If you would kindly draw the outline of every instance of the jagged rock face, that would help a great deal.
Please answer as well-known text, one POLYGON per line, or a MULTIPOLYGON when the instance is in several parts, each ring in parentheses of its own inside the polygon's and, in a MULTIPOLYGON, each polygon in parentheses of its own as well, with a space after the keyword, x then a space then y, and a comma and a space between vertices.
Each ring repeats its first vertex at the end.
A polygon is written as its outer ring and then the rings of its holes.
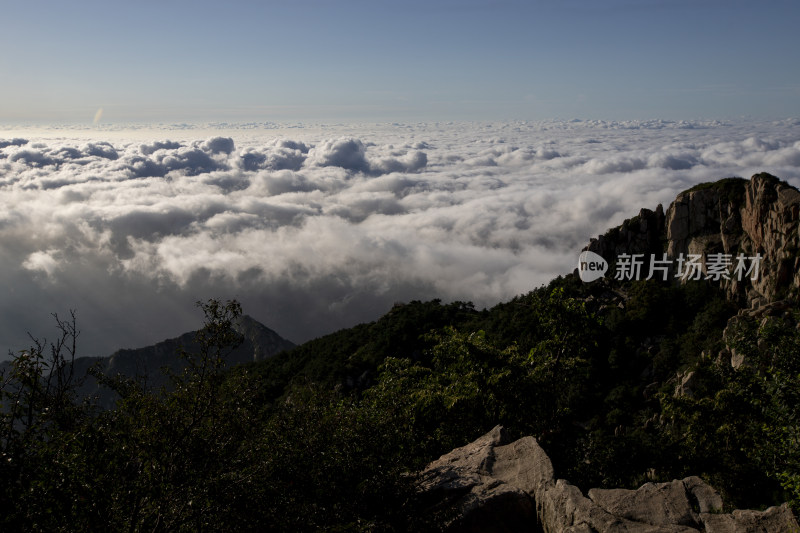
POLYGON ((731 253, 738 247, 741 236, 741 225, 737 198, 724 197, 719 190, 708 189, 681 193, 668 209, 666 226, 668 245, 666 251, 669 257, 677 257, 681 254, 731 253))
POLYGON ((800 287, 800 278, 795 273, 800 263, 797 253, 799 242, 798 235, 798 215, 800 211, 800 192, 773 176, 763 173, 753 176, 749 182, 724 180, 709 188, 681 193, 667 210, 666 221, 668 247, 667 252, 670 257, 676 257, 680 254, 702 254, 705 258, 712 253, 730 254, 734 258, 741 253, 747 256, 761 255, 762 259, 758 279, 722 280, 721 284, 730 298, 750 305, 773 301, 789 289, 800 287))
POLYGON ((697 253, 703 257, 703 265, 707 264, 709 254, 729 254, 734 268, 738 254, 750 257, 760 254, 761 258, 758 279, 751 280, 752 275, 736 276, 731 274, 729 279, 721 279, 720 284, 731 300, 748 307, 773 302, 796 292, 800 287, 800 191, 771 175, 763 173, 753 176, 749 181, 738 178, 730 178, 688 190, 678 195, 663 215, 660 204, 655 212, 644 209, 638 215, 590 242, 586 249, 602 255, 610 264, 621 254, 654 254, 659 258, 664 252, 671 260, 697 253))
MULTIPOLYGON (((783 300, 795 297, 800 287, 800 234, 800 191, 766 173, 753 175, 750 181, 729 179, 720 181, 704 189, 685 192, 679 195, 667 211, 666 220, 667 252, 670 257, 676 257, 680 254, 701 254, 704 258, 713 253, 750 256, 761 255, 758 278, 731 276, 730 280, 721 279, 720 284, 729 299, 748 309, 742 309, 738 314, 757 317, 782 315, 789 305, 783 300)), ((730 346, 728 336, 741 317, 737 316, 730 319, 725 337, 732 367, 738 368, 747 362, 730 346)))
POLYGON ((761 174, 753 177, 746 191, 745 207, 742 213, 742 228, 751 241, 753 250, 762 254, 767 267, 767 275, 755 284, 756 289, 770 301, 774 300, 777 292, 785 287, 800 288, 800 274, 797 267, 800 267, 798 225, 800 210, 800 191, 770 176, 761 174))
POLYGON ((620 254, 629 253, 658 254, 662 252, 665 230, 665 216, 662 207, 659 203, 655 211, 643 208, 635 218, 627 220, 618 227, 610 230, 604 235, 590 241, 587 249, 601 256, 609 263, 613 263, 620 254))
POLYGON ((636 490, 614 489, 591 489, 586 497, 576 486, 555 477, 551 461, 535 439, 529 436, 509 443, 502 428, 498 426, 474 442, 454 450, 428 465, 421 475, 420 490, 432 501, 431 512, 444 517, 442 527, 449 532, 488 532, 529 531, 549 533, 773 533, 798 531, 800 527, 787 506, 773 507, 763 511, 738 510, 722 515, 723 503, 719 493, 696 476, 664 483, 649 483, 636 490))

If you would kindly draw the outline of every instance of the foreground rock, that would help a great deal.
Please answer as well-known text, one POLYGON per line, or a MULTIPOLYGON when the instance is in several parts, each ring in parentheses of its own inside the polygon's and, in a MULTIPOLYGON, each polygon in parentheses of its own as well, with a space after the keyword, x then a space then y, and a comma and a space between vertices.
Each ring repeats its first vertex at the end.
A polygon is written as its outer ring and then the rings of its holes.
POLYGON ((664 483, 649 483, 636 490, 616 489, 591 489, 586 496, 576 487, 561 479, 556 479, 550 459, 532 436, 509 443, 501 426, 497 427, 467 446, 456 449, 430 464, 422 473, 419 490, 431 501, 431 512, 441 516, 445 530, 453 532, 483 532, 522 531, 553 533, 739 533, 779 533, 800 531, 800 527, 787 506, 773 507, 764 511, 738 510, 725 514, 721 512, 723 504, 720 494, 696 476, 664 483))

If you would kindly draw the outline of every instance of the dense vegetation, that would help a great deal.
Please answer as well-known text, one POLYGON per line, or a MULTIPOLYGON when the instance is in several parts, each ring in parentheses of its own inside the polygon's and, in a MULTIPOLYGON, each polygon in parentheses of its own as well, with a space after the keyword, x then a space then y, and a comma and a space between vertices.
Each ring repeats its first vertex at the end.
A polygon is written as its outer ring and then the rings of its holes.
POLYGON ((74 395, 80 377, 71 374, 77 334, 76 320, 57 320, 63 336, 50 346, 35 341, 30 350, 15 355, 13 366, 3 377, 0 429, 1 525, 2 530, 84 531, 97 530, 161 531, 364 530, 426 530, 437 523, 415 491, 413 473, 439 455, 472 440, 499 423, 516 436, 535 435, 554 460, 558 475, 580 486, 637 486, 642 482, 700 474, 722 491, 731 506, 761 507, 786 500, 800 506, 800 454, 798 444, 800 377, 798 318, 790 313, 758 321, 741 316, 726 334, 727 342, 747 363, 734 370, 720 351, 725 349, 722 332, 735 310, 716 288, 702 281, 676 286, 649 281, 618 283, 607 280, 585 285, 570 276, 481 312, 468 303, 415 302, 397 305, 380 320, 326 336, 261 363, 225 369, 224 357, 239 341, 231 326, 241 311, 236 302, 202 304, 207 323, 198 335, 200 350, 181 354, 187 365, 170 390, 150 391, 140 382, 120 377, 103 380, 121 396, 114 410, 101 410, 74 395))

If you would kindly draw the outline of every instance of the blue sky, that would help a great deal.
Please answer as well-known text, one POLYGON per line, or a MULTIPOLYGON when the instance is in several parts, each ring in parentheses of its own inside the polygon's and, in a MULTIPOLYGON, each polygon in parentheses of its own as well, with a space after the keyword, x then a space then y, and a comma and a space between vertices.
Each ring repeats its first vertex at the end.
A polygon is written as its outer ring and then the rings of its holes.
POLYGON ((103 122, 310 121, 407 121, 571 118, 624 119, 666 118, 671 119, 750 117, 779 118, 800 115, 800 68, 796 67, 800 48, 800 1, 623 0, 497 1, 356 1, 230 2, 145 0, 140 2, 0 2, 0 122, 91 122, 101 107, 103 122))

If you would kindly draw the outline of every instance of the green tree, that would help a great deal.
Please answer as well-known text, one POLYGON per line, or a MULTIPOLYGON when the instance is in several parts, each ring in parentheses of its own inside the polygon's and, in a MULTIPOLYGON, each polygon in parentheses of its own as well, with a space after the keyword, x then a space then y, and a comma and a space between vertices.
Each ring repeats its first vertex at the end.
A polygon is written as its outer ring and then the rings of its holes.
POLYGON ((726 501, 737 506, 754 506, 779 503, 786 500, 796 509, 800 503, 800 447, 798 443, 800 412, 800 361, 796 358, 800 348, 800 333, 795 326, 798 316, 791 319, 768 317, 757 323, 755 319, 742 317, 729 329, 728 342, 745 363, 735 369, 726 361, 701 360, 694 368, 696 385, 694 394, 689 396, 664 395, 662 401, 666 424, 665 429, 683 469, 705 474, 717 488, 726 493, 726 501))
POLYGON ((417 504, 413 473, 418 466, 407 452, 412 449, 412 437, 393 414, 335 390, 326 389, 307 382, 293 388, 284 401, 277 405, 267 420, 257 443, 263 471, 258 496, 253 502, 264 509, 259 519, 262 528, 277 531, 349 530, 354 531, 415 531, 424 529, 425 515, 415 511, 417 504))
POLYGON ((164 531, 179 530, 214 530, 223 526, 230 497, 246 488, 253 474, 248 461, 251 455, 247 444, 256 432, 254 422, 257 408, 250 403, 252 392, 243 374, 236 380, 226 380, 226 357, 242 340, 233 325, 242 313, 238 301, 198 303, 206 317, 205 326, 196 334, 197 353, 180 353, 186 364, 183 372, 172 376, 173 388, 152 393, 130 381, 120 380, 111 383, 122 396, 115 409, 102 414, 96 425, 109 446, 97 452, 109 467, 104 474, 113 479, 108 511, 109 521, 119 529, 164 531))
POLYGON ((5 510, 0 519, 0 523, 12 530, 34 530, 42 528, 47 517, 67 513, 75 504, 69 477, 64 475, 64 466, 58 451, 68 445, 62 437, 77 432, 90 419, 91 411, 89 404, 76 402, 76 389, 81 381, 75 377, 74 364, 78 332, 74 312, 68 321, 54 316, 59 333, 56 341, 50 343, 31 337, 32 343, 30 348, 12 356, 11 366, 0 378, 0 478, 3 482, 0 492, 0 506, 5 510))
POLYGON ((174 377, 174 390, 150 392, 141 383, 118 377, 104 380, 122 395, 115 409, 102 412, 75 403, 75 382, 69 358, 74 357, 77 331, 73 322, 58 321, 63 337, 51 346, 51 361, 44 361, 44 343, 36 343, 32 349, 16 356, 10 374, 4 377, 2 393, 4 401, 2 447, 5 507, 11 510, 0 518, 10 530, 126 530, 130 531, 217 530, 228 528, 228 501, 247 489, 254 476, 249 446, 258 427, 254 422, 257 408, 249 402, 253 395, 247 379, 227 380, 224 372, 226 355, 240 341, 232 326, 241 313, 239 303, 211 301, 200 304, 207 321, 196 337, 201 348, 195 353, 183 353, 187 369, 174 377))
POLYGON ((386 358, 376 386, 366 392, 366 398, 382 409, 406 414, 404 419, 419 448, 417 455, 428 458, 468 442, 498 423, 505 425, 513 435, 532 434, 539 437, 557 434, 572 424, 591 389, 587 385, 591 372, 590 358, 597 346, 596 339, 599 334, 599 322, 580 301, 565 296, 563 289, 556 289, 547 294, 538 294, 530 299, 533 321, 529 327, 538 334, 529 353, 524 354, 514 345, 502 348, 492 343, 483 332, 463 333, 450 327, 430 336, 434 345, 417 361, 407 358, 386 358))
POLYGON ((552 290, 547 299, 540 299, 537 303, 541 337, 528 354, 527 368, 528 374, 526 381, 536 419, 535 434, 541 435, 548 431, 557 431, 570 421, 583 414, 579 411, 587 406, 585 400, 591 395, 590 379, 592 372, 592 361, 598 347, 597 339, 601 336, 599 319, 587 310, 585 303, 576 299, 566 297, 562 287, 552 290))

